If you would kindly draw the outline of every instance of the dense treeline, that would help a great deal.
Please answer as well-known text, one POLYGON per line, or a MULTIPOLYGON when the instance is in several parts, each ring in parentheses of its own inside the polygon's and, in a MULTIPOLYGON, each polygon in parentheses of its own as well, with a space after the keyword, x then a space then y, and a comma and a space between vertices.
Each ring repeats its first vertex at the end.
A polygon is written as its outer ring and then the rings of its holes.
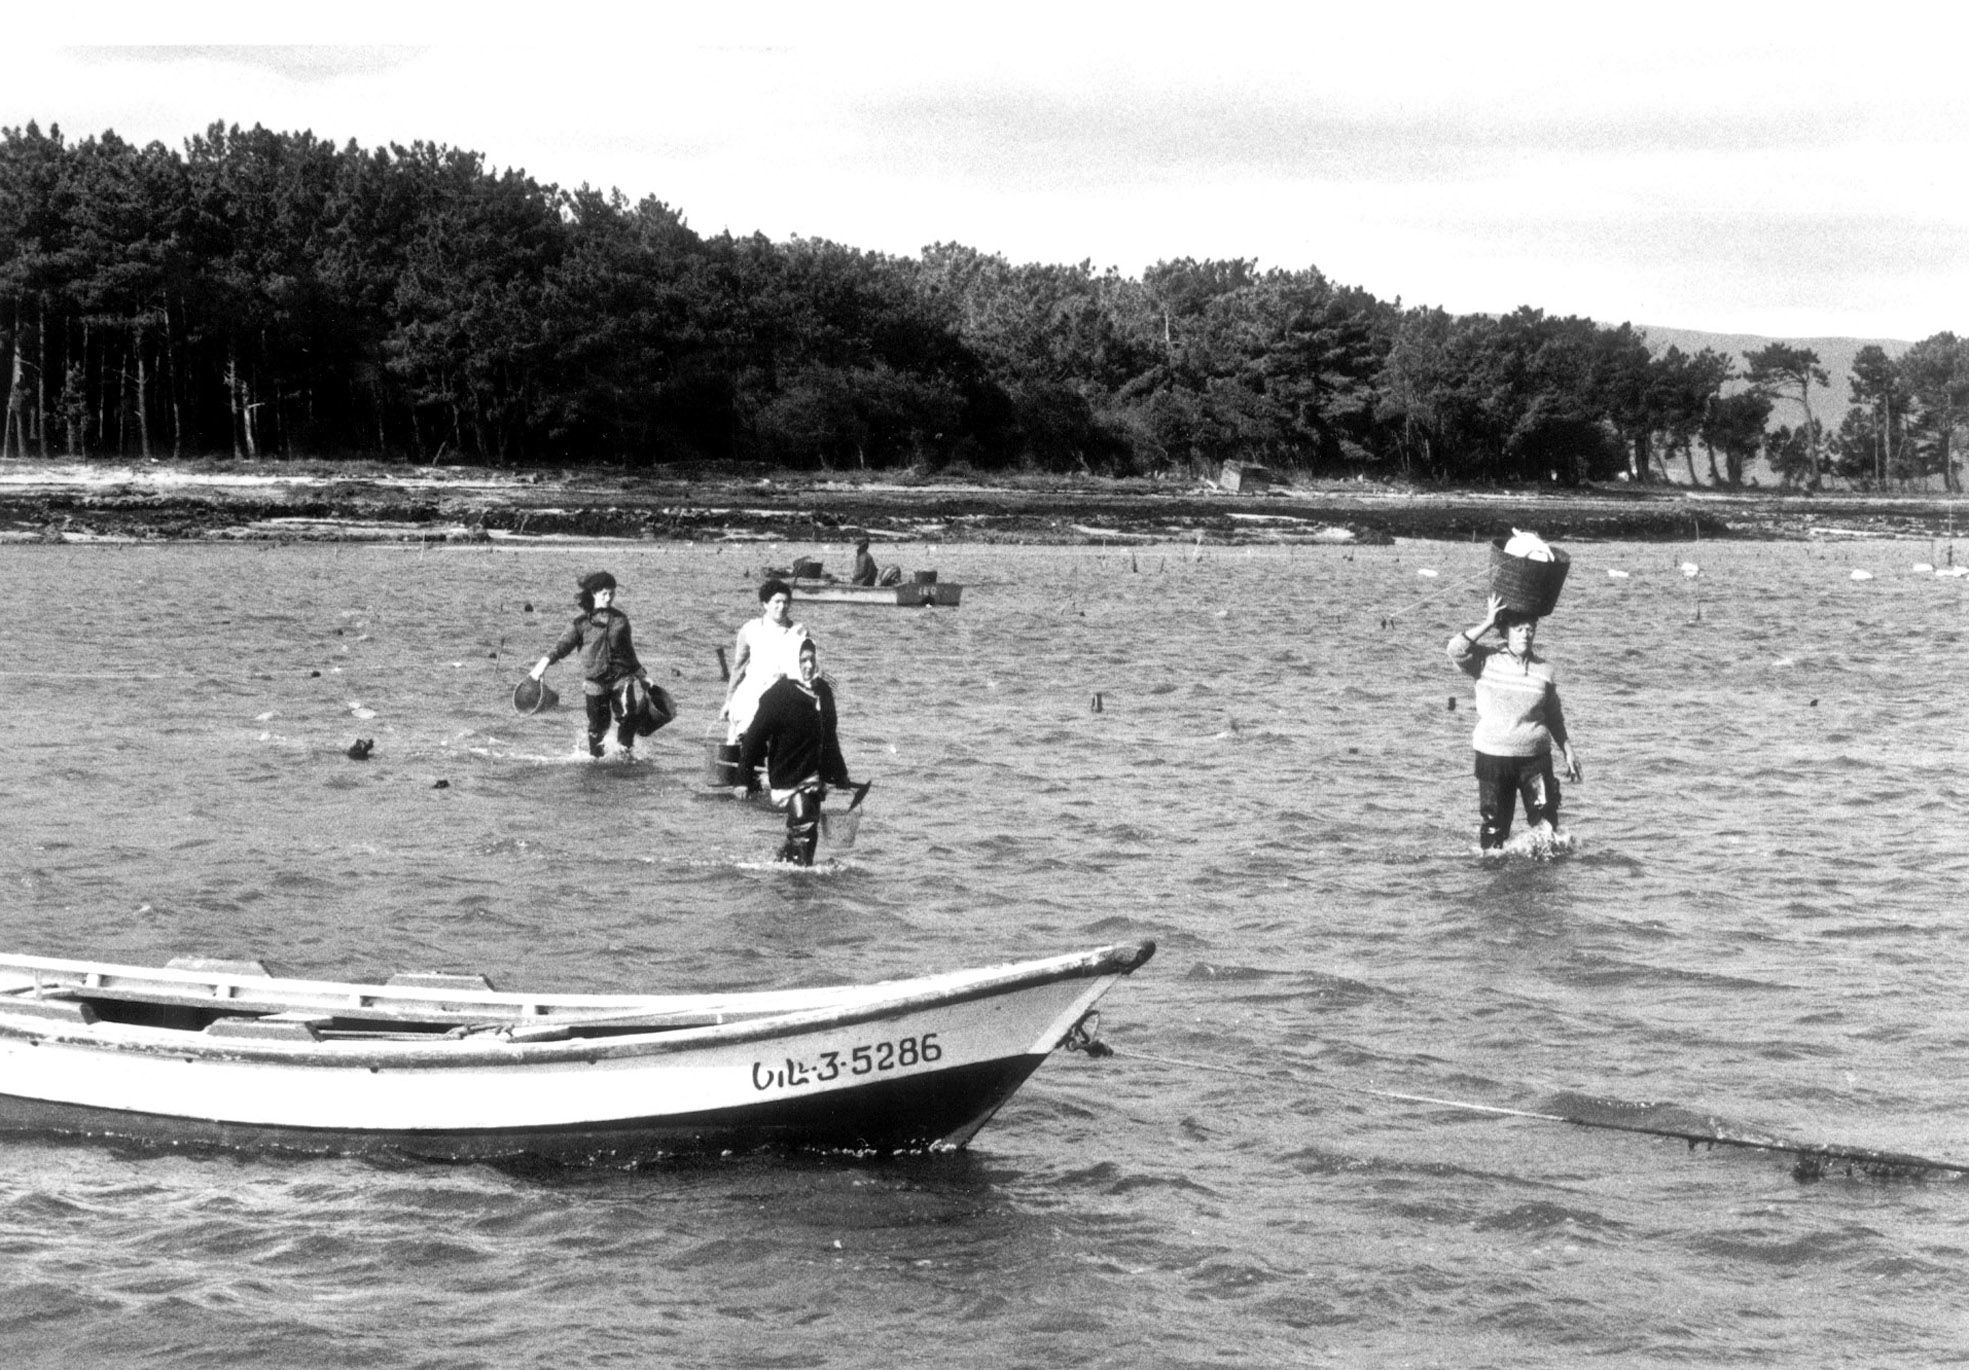
POLYGON ((1501 318, 1401 307, 1307 270, 1259 270, 1250 261, 1163 261, 1134 279, 1081 266, 1018 265, 950 243, 901 259, 816 240, 697 235, 672 207, 489 172, 477 154, 425 143, 368 150, 301 135, 215 125, 177 151, 103 135, 72 144, 33 125, 0 131, 0 367, 9 378, 5 456, 336 458, 644 466, 715 459, 804 468, 944 467, 1210 475, 1231 456, 1303 475, 1383 474, 1446 482, 1668 478, 1679 461, 1692 482, 1733 486, 1761 455, 1788 481, 1886 486, 1938 475, 1954 490, 1958 428, 1969 422, 1969 344, 1938 334, 1896 359, 1870 347, 1854 366, 1852 410, 1829 438, 1811 403, 1827 378, 1815 354, 1778 343, 1746 358, 1652 350, 1641 332, 1525 308, 1501 318))

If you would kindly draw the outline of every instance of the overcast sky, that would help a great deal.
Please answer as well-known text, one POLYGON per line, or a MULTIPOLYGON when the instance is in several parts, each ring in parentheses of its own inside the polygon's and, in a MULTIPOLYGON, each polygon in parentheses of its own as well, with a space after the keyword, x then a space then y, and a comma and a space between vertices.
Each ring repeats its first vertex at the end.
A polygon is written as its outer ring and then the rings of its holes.
POLYGON ((809 3, 795 6, 563 6, 422 8, 360 0, 297 19, 266 8, 85 6, 9 59, 0 90, 0 124, 57 124, 71 141, 104 131, 176 147, 214 121, 310 131, 337 143, 443 142, 567 188, 585 183, 669 202, 697 231, 805 235, 902 255, 948 240, 1021 261, 1090 262, 1132 275, 1163 258, 1244 257, 1456 312, 1504 312, 1523 304, 1598 320, 1785 337, 1920 338, 1945 329, 1969 334, 1969 22, 1954 5, 1530 4, 1157 5, 809 3))

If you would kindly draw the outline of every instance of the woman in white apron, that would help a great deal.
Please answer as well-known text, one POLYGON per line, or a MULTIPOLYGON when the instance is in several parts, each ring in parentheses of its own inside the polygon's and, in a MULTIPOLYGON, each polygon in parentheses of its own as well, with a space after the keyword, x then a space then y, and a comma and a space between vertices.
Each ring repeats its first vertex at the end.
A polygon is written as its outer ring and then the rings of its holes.
POLYGON ((722 713, 728 724, 727 744, 737 744, 751 722, 761 696, 778 678, 799 676, 799 645, 808 635, 804 625, 791 621, 789 589, 784 582, 771 578, 757 592, 763 609, 759 617, 747 621, 738 629, 733 656, 731 679, 722 713))

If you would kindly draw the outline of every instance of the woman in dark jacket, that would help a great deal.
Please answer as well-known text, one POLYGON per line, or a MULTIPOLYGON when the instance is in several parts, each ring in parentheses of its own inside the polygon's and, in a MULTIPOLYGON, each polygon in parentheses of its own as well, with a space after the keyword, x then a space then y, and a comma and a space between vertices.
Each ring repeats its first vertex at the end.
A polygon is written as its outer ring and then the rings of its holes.
MULTIPOLYGON (((577 601, 583 611, 561 635, 554 648, 535 665, 529 676, 538 682, 552 663, 579 650, 587 719, 589 752, 594 759, 603 756, 603 741, 617 712, 612 708, 619 689, 633 679, 648 686, 648 675, 634 651, 628 617, 613 606, 617 585, 612 574, 599 570, 580 579, 577 601)), ((637 709, 622 709, 617 727, 617 740, 625 759, 632 760, 639 716, 637 709)))
POLYGON ((836 708, 830 685, 817 674, 817 649, 811 637, 802 640, 798 650, 799 676, 779 679, 764 693, 743 738, 739 769, 753 787, 755 770, 764 761, 772 799, 787 809, 787 838, 777 859, 806 867, 813 864, 821 812, 828 785, 852 786, 838 741, 836 708))

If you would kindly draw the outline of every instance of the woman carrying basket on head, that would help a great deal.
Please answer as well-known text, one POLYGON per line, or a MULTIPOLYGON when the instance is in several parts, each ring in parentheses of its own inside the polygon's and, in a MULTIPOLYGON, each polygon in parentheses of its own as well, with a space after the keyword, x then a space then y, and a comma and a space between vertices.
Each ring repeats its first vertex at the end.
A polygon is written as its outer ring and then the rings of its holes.
POLYGON ((1552 666, 1533 651, 1539 619, 1506 608, 1502 597, 1490 595, 1484 620, 1450 638, 1447 648, 1450 661, 1475 680, 1476 723, 1473 738, 1480 807, 1480 848, 1487 853, 1501 850, 1510 834, 1516 804, 1522 795, 1528 824, 1549 837, 1557 831, 1561 793, 1554 770, 1553 747, 1562 752, 1568 781, 1581 779, 1580 761, 1570 742, 1552 666), (1478 641, 1495 626, 1503 636, 1502 643, 1486 645, 1478 641))
POLYGON ((539 682, 550 665, 579 650, 582 671, 589 753, 594 759, 603 756, 603 742, 613 721, 616 725, 617 741, 625 760, 632 760, 637 733, 654 730, 638 726, 650 721, 647 712, 655 695, 634 649, 628 617, 613 605, 617 584, 612 574, 600 570, 583 577, 578 583, 577 602, 583 611, 563 632, 552 650, 533 667, 529 678, 539 682))

